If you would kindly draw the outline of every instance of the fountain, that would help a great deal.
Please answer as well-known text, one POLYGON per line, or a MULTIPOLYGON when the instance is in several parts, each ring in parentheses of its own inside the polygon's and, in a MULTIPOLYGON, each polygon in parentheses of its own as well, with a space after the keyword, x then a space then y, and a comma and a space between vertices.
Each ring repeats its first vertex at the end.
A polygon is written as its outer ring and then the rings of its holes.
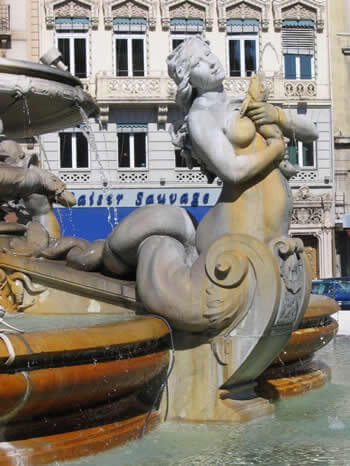
MULTIPOLYGON (((294 169, 286 162, 284 137, 294 135, 305 141, 318 138, 314 125, 298 115, 291 120, 282 110, 267 103, 261 76, 253 77, 248 101, 229 100, 221 87, 225 72, 202 37, 194 37, 179 45, 168 59, 169 74, 178 86, 177 100, 187 116, 172 137, 190 166, 193 157, 199 160, 210 181, 219 175, 224 185, 217 204, 196 228, 185 210, 174 206, 147 206, 133 211, 105 239, 91 242, 71 237, 56 237, 34 218, 52 215, 52 202, 73 205, 74 201, 62 182, 48 172, 20 158, 18 146, 8 143, 17 156, 5 152, 0 181, 0 198, 10 206, 11 199, 24 201, 17 213, 27 209, 34 219, 25 225, 5 221, 0 238, 0 273, 4 328, 0 334, 0 370, 4 388, 0 397, 0 422, 2 426, 0 465, 12 458, 37 464, 92 454, 138 436, 159 423, 162 413, 172 419, 200 422, 242 422, 271 414, 275 408, 269 399, 287 396, 282 379, 288 379, 293 390, 321 386, 330 372, 309 362, 321 339, 329 342, 336 332, 336 325, 329 316, 338 309, 330 299, 320 297, 309 302, 310 282, 302 241, 287 236, 293 202, 287 178, 294 169), (176 356, 169 365, 169 348, 176 349, 176 356), (160 397, 168 384, 170 397, 160 397), (314 341, 304 337, 313 333, 314 341)), ((90 117, 97 114, 97 107, 75 78, 54 66, 61 66, 59 56, 51 50, 40 65, 0 60, 0 103, 4 134, 9 137, 30 136, 80 123, 84 111, 90 117)))

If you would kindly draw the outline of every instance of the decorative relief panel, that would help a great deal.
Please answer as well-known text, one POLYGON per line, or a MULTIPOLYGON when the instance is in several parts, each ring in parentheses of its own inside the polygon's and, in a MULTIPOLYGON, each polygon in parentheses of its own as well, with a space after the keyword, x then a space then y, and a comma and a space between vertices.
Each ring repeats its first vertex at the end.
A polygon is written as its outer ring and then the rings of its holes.
POLYGON ((202 7, 192 3, 188 1, 179 4, 174 6, 169 9, 170 18, 185 18, 187 19, 192 18, 205 19, 205 9, 202 7))
POLYGON ((163 29, 169 29, 170 25, 170 19, 174 18, 195 19, 204 19, 206 30, 210 30, 213 25, 213 0, 173 0, 160 0, 161 20, 163 29))
POLYGON ((311 19, 315 21, 318 32, 322 32, 324 28, 324 20, 325 0, 302 0, 298 1, 294 0, 275 0, 273 3, 274 25, 276 30, 281 30, 283 19, 311 19))
POLYGON ((142 18, 146 18, 148 22, 148 26, 151 28, 154 28, 156 24, 156 6, 154 1, 150 0, 139 0, 135 1, 129 0, 103 0, 104 23, 107 29, 111 29, 113 24, 113 19, 117 17, 142 18))
POLYGON ((131 18, 135 17, 142 18, 147 18, 148 14, 148 8, 143 5, 137 4, 132 1, 128 1, 118 5, 114 8, 112 10, 112 14, 113 18, 120 17, 126 17, 131 18))
POLYGON ((293 224, 322 224, 324 215, 323 214, 323 208, 307 208, 303 207, 294 209, 293 208, 292 221, 293 224))
POLYGON ((108 84, 109 91, 113 93, 117 93, 123 95, 138 95, 142 96, 147 95, 158 95, 160 92, 160 81, 157 79, 129 79, 118 79, 110 80, 108 84))
POLYGON ((217 0, 217 7, 219 27, 220 30, 226 30, 226 21, 229 19, 241 18, 239 19, 258 19, 261 23, 261 27, 264 31, 268 29, 269 21, 269 16, 268 12, 269 4, 269 0, 249 0, 245 1, 239 0, 217 0))
POLYGON ((233 6, 226 9, 226 15, 227 19, 231 19, 240 18, 244 19, 247 18, 251 19, 252 18, 260 20, 261 18, 261 10, 258 8, 254 6, 249 5, 242 2, 242 3, 233 6))
POLYGON ((294 196, 294 205, 292 217, 292 224, 305 224, 320 225, 324 228, 331 228, 334 226, 331 218, 332 200, 333 198, 331 193, 318 195, 311 192, 309 187, 305 186, 298 190, 298 191, 294 196))
POLYGON ((55 26, 55 17, 86 17, 90 19, 91 25, 94 29, 98 27, 99 13, 99 0, 45 0, 45 12, 46 24, 49 29, 55 26))
POLYGON ((282 10, 282 20, 287 19, 308 19, 312 20, 316 22, 317 18, 316 11, 313 9, 299 3, 283 9, 282 10))
POLYGON ((284 89, 285 97, 295 97, 299 98, 301 97, 308 98, 317 96, 317 86, 316 81, 308 81, 304 80, 302 81, 293 80, 289 81, 284 81, 284 89))
MULTIPOLYGON (((237 96, 238 95, 243 95, 247 93, 250 81, 250 78, 229 78, 225 79, 223 84, 225 90, 228 94, 237 96)), ((272 79, 264 79, 264 86, 267 94, 269 98, 274 97, 274 87, 272 79)))

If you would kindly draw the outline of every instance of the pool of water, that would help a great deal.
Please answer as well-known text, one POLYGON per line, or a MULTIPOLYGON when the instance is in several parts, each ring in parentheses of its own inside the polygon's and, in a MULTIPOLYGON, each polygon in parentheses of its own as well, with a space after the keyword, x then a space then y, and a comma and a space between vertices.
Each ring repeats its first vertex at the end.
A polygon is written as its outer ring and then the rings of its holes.
POLYGON ((259 419, 246 424, 214 425, 165 423, 139 441, 132 441, 121 447, 87 458, 54 464, 64 466, 83 465, 94 466, 167 465, 171 466, 210 465, 308 465, 312 464, 323 465, 350 465, 350 336, 338 336, 335 340, 318 353, 317 357, 332 367, 332 382, 322 388, 288 400, 277 403, 275 414, 271 417, 259 419))

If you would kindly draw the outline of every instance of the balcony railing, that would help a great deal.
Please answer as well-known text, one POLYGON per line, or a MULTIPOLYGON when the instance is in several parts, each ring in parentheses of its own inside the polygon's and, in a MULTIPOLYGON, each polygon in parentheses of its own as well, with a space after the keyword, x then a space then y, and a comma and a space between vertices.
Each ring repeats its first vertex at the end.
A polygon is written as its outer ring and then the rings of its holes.
MULTIPOLYGON (((169 103, 174 102, 176 91, 176 87, 172 80, 165 76, 159 77, 113 77, 103 74, 96 77, 96 97, 99 102, 119 103, 122 102, 140 102, 169 103)), ((317 80, 286 80, 279 78, 265 78, 265 85, 269 92, 269 98, 274 100, 285 101, 311 100, 318 99, 329 99, 329 86, 317 84, 317 80)), ((224 81, 224 88, 228 95, 233 97, 246 95, 249 84, 249 78, 229 78, 224 81)))
POLYGON ((8 34, 10 31, 10 6, 8 5, 0 5, 0 34, 8 34))
POLYGON ((96 97, 98 101, 112 101, 124 102, 128 101, 159 102, 165 102, 174 100, 176 88, 170 79, 166 77, 132 77, 128 78, 122 77, 112 77, 101 75, 97 76, 96 89, 96 97))

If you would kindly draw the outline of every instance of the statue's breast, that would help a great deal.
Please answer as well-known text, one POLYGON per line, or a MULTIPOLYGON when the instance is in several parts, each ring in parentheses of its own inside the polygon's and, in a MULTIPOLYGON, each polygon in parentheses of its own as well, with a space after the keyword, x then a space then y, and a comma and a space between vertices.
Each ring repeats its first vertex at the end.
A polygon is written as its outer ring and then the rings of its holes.
POLYGON ((236 148, 245 148, 250 145, 253 141, 256 135, 256 129, 254 123, 247 117, 241 118, 239 114, 234 116, 234 117, 228 129, 228 133, 227 135, 236 148))

